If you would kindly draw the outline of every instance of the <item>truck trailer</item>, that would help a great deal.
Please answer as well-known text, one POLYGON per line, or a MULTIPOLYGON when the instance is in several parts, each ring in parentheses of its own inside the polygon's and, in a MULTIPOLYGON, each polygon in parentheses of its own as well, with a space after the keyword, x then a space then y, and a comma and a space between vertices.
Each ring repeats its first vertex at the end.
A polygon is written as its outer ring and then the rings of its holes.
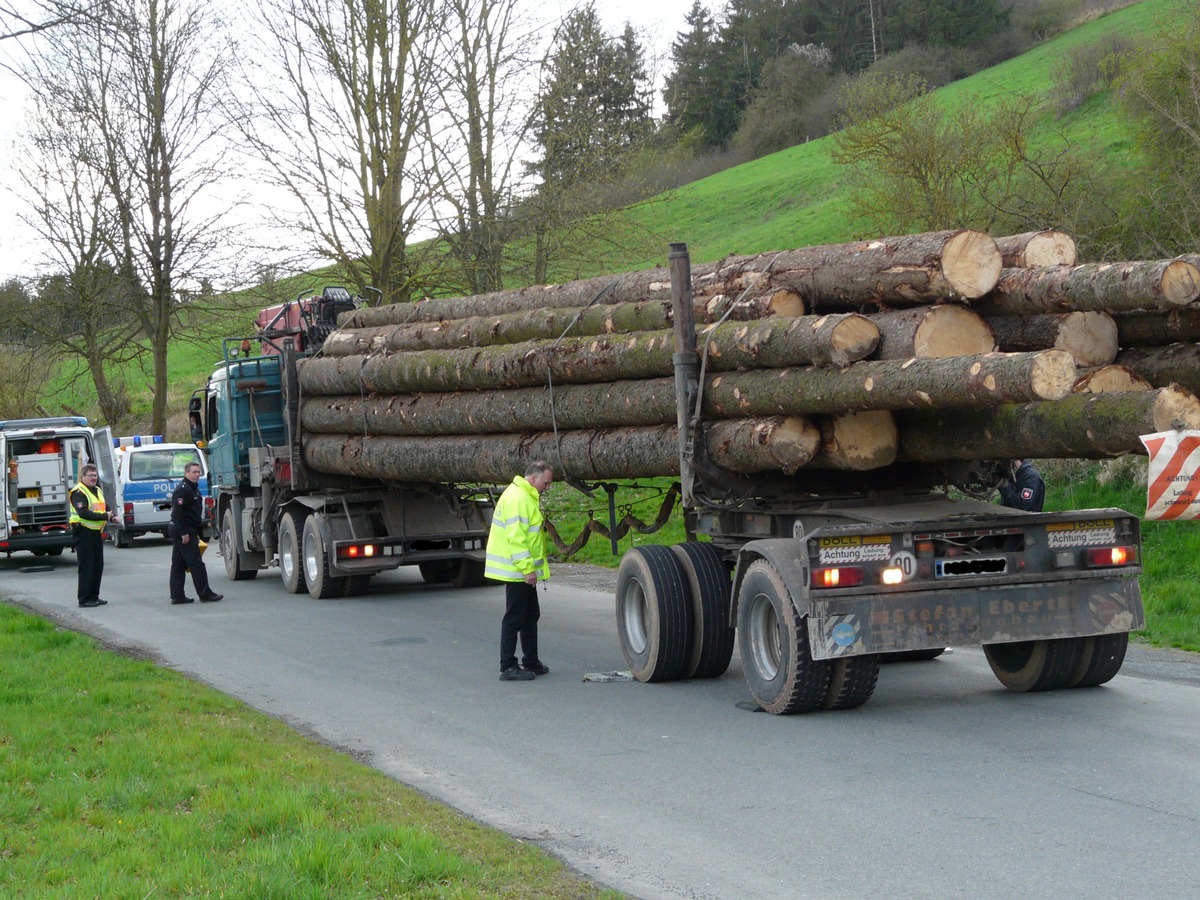
POLYGON ((426 583, 449 582, 460 587, 483 585, 486 538, 494 504, 491 491, 452 483, 401 483, 318 472, 305 463, 305 429, 301 420, 297 365, 319 351, 324 340, 335 328, 336 316, 363 302, 339 286, 271 308, 258 317, 255 337, 225 339, 222 357, 204 389, 192 395, 188 417, 199 422, 208 456, 212 512, 227 576, 233 581, 254 578, 262 569, 277 568, 286 591, 324 598, 365 593, 374 574, 406 565, 417 566, 426 583))
POLYGON ((1122 665, 1130 632, 1145 625, 1140 590, 1140 518, 1117 508, 1034 514, 980 500, 997 479, 996 460, 941 466, 896 464, 880 472, 819 472, 738 477, 707 463, 698 395, 704 382, 692 311, 690 263, 685 245, 673 245, 670 260, 682 501, 690 539, 682 545, 634 547, 622 557, 616 591, 617 628, 623 655, 633 675, 643 683, 723 675, 736 645, 749 690, 762 710, 776 714, 857 707, 871 698, 883 660, 930 659, 952 646, 981 646, 998 681, 1015 692, 1094 686, 1110 681, 1122 665))

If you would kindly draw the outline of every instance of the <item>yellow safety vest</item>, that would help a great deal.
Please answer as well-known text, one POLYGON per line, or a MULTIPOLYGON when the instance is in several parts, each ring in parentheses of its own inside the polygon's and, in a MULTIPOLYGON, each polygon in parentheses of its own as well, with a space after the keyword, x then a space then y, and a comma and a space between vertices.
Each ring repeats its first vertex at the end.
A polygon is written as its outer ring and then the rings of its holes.
POLYGON ((501 495, 494 510, 486 551, 485 577, 508 582, 523 582, 527 574, 536 571, 543 581, 551 576, 545 547, 544 518, 540 508, 538 491, 522 476, 517 476, 512 483, 501 495))
MULTIPOLYGON (((102 493, 98 496, 92 493, 86 485, 80 483, 72 490, 80 490, 89 499, 89 508, 92 512, 103 513, 107 511, 106 504, 102 493)), ((80 518, 73 505, 69 521, 71 525, 79 524, 95 531, 101 531, 105 526, 107 517, 103 520, 93 520, 80 518)))

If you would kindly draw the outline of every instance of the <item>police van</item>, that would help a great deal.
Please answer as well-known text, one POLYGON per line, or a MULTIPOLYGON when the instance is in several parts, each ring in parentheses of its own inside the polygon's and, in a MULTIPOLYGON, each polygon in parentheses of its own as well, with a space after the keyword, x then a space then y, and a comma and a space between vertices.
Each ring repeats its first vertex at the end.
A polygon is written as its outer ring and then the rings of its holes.
POLYGON ((153 532, 167 538, 171 512, 171 495, 183 479, 185 466, 193 462, 201 465, 201 476, 197 484, 204 501, 207 520, 211 507, 208 484, 207 462, 204 455, 194 443, 166 443, 160 435, 136 435, 113 439, 117 466, 116 489, 116 509, 118 522, 114 529, 114 541, 117 547, 128 548, 136 536, 153 532))

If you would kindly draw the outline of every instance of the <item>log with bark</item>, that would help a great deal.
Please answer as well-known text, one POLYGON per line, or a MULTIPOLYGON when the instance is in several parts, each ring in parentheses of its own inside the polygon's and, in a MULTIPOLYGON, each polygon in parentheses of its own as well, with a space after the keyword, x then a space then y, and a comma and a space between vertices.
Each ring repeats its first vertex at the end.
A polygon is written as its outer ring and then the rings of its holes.
POLYGON ((1042 230, 1009 236, 999 237, 995 239, 1002 256, 1004 268, 1028 268, 1058 265, 1074 265, 1076 261, 1076 247, 1074 239, 1065 233, 1054 230, 1042 230))
MULTIPOLYGON (((401 483, 414 482, 507 483, 532 460, 543 459, 553 463, 558 475, 586 479, 650 477, 679 474, 678 435, 675 426, 588 430, 530 434, 462 435, 431 437, 338 435, 311 435, 304 439, 305 463, 317 472, 347 475, 401 483)), ((705 430, 705 445, 709 460, 729 472, 793 471, 811 459, 820 447, 821 435, 808 420, 779 417, 771 419, 739 420, 709 424, 705 430)))
MULTIPOLYGON (((671 304, 667 299, 594 306, 537 309, 490 316, 476 316, 463 319, 428 321, 361 327, 344 326, 326 340, 322 349, 326 356, 341 356, 379 352, 464 348, 516 343, 541 339, 661 330, 672 327, 671 304)), ((700 323, 715 322, 728 314, 729 321, 746 321, 778 316, 798 316, 803 314, 803 303, 797 298, 780 294, 736 301, 726 296, 694 304, 695 320, 700 323)))
POLYGON ((1117 329, 1119 345, 1123 348, 1134 346, 1151 346, 1200 341, 1200 309, 1188 307, 1168 310, 1141 310, 1115 314, 1114 318, 1117 329))
POLYGON ((991 316, 986 319, 1001 351, 1016 352, 1049 349, 1060 349, 1071 353, 1078 365, 1086 367, 1107 365, 1113 362, 1118 351, 1118 330, 1112 316, 1102 312, 1073 312, 1071 313, 1019 316, 991 316))
POLYGON ((1200 400, 1190 392, 1177 388, 1161 388, 1150 391, 1125 393, 1073 394, 1061 400, 983 409, 896 413, 900 436, 898 460, 931 462, 953 460, 1024 458, 1103 458, 1131 453, 1146 453, 1139 436, 1175 428, 1194 429, 1200 427, 1200 400))
POLYGON ((1024 315, 1078 311, 1112 312, 1148 308, 1171 308, 1185 305, 1200 296, 1200 269, 1187 261, 1171 260, 1084 264, 1075 266, 1055 266, 1031 269, 1005 268, 993 292, 972 306, 983 315, 1024 315))
MULTIPOLYGON (((708 418, 738 418, 782 415, 833 414, 857 410, 892 410, 974 406, 1061 398, 1069 392, 1077 374, 1070 355, 1059 350, 1028 354, 859 362, 840 370, 827 368, 759 370, 711 375, 706 381, 701 412, 708 418)), ((676 420, 674 378, 471 392, 353 396, 307 397, 301 402, 300 416, 305 432, 412 435, 435 435, 560 430, 666 424, 676 420)))
POLYGON ((1193 392, 1200 392, 1200 345, 1193 343, 1177 343, 1158 347, 1131 347, 1123 350, 1117 355, 1116 363, 1128 368, 1158 388, 1174 384, 1193 392))
MULTIPOLYGON (((302 391, 308 395, 396 394, 429 391, 481 390, 532 386, 553 383, 591 383, 672 375, 673 332, 663 331, 565 340, 558 342, 534 342, 459 350, 403 352, 391 355, 313 358, 300 362, 299 375, 302 391)), ((815 317, 777 318, 745 323, 727 323, 706 329, 700 335, 709 370, 815 364, 841 364, 868 356, 878 341, 877 329, 864 317, 851 314, 815 317)))
MULTIPOLYGON (((769 297, 782 293, 802 298, 809 310, 870 306, 917 305, 944 300, 980 298, 995 286, 1003 265, 1000 253, 992 237, 972 230, 954 230, 796 249, 728 259, 691 268, 693 297, 704 302, 718 298, 769 297)), ((668 298, 671 283, 666 267, 632 273, 465 297, 421 300, 417 303, 359 309, 338 319, 341 326, 354 328, 503 314, 524 310, 635 302, 668 298)))
POLYGON ((899 436, 893 414, 885 411, 863 411, 819 419, 820 449, 805 468, 857 471, 871 470, 888 466, 896 460, 899 436))
POLYGON ((937 305, 875 314, 869 317, 879 330, 880 342, 874 357, 885 360, 904 359, 912 357, 939 357, 970 356, 992 352, 995 348, 995 341, 991 329, 981 316, 967 308, 956 304, 937 305))

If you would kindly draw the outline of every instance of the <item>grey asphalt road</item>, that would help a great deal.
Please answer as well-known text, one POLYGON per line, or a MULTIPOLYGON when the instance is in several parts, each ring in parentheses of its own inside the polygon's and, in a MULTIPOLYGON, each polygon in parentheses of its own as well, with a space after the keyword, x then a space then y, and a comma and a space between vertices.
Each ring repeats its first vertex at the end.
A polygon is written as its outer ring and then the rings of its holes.
POLYGON ((207 561, 223 603, 171 607, 165 589, 170 548, 160 540, 141 539, 129 550, 108 549, 103 593, 111 605, 87 610, 76 607, 74 558, 45 561, 22 554, 0 563, 0 596, 126 651, 146 655, 259 708, 488 824, 546 848, 589 877, 643 898, 855 898, 873 894, 912 897, 1180 897, 1200 895, 1200 663, 1190 654, 1137 649, 1118 678, 1104 688, 1018 696, 1000 688, 979 650, 961 648, 933 662, 886 665, 872 701, 858 710, 782 718, 749 711, 738 656, 722 679, 662 685, 583 682, 584 674, 622 669, 607 570, 561 566, 543 599, 542 654, 553 673, 529 684, 497 681, 502 588, 428 587, 408 570, 378 576, 366 597, 322 601, 286 594, 274 574, 235 584, 227 581, 212 550, 207 561), (41 562, 49 571, 21 571, 41 562))

